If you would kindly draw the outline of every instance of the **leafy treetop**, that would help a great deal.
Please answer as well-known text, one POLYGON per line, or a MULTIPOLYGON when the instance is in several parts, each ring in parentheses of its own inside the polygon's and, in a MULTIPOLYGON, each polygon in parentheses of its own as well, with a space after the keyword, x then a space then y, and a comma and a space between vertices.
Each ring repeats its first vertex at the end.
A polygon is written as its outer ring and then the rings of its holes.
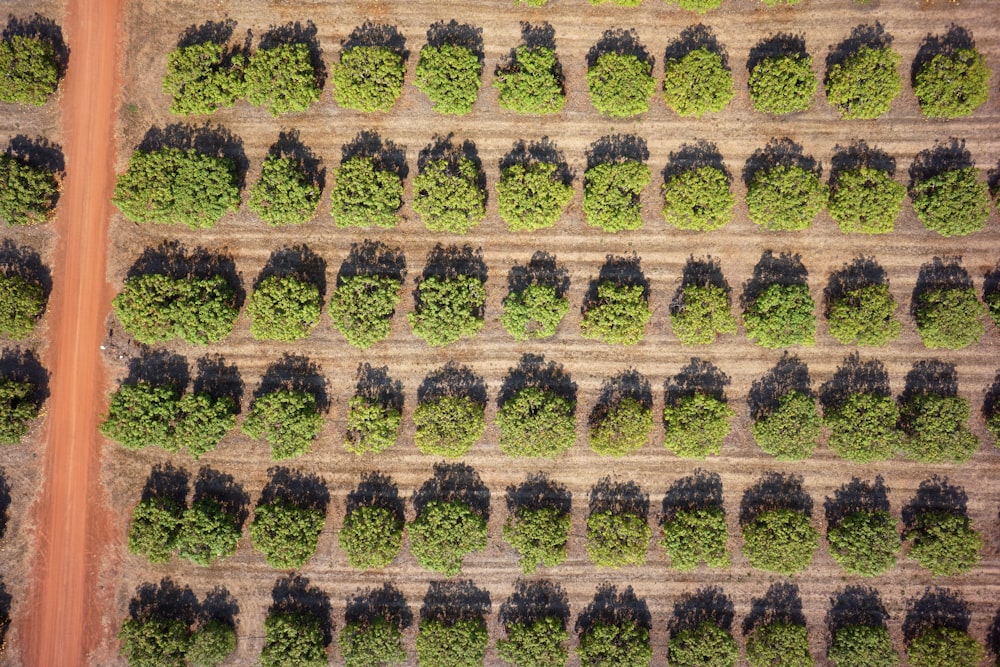
POLYGON ((426 45, 421 49, 420 56, 416 69, 416 87, 430 98, 435 111, 446 114, 463 115, 470 113, 477 98, 481 83, 482 68, 477 55, 468 47, 456 44, 445 43, 439 46, 426 45))
POLYGON ((634 159, 615 163, 600 163, 589 168, 585 174, 583 208, 588 225, 600 228, 607 232, 632 231, 640 228, 642 224, 640 201, 641 192, 648 184, 651 178, 648 166, 634 159))
POLYGON ((890 47, 863 46, 847 58, 829 68, 826 79, 826 92, 829 103, 835 107, 844 119, 874 119, 886 113, 892 102, 902 90, 902 84, 898 69, 903 58, 890 47))
POLYGON ((725 65, 722 56, 718 53, 706 48, 698 48, 690 51, 680 58, 668 60, 665 65, 664 94, 667 105, 681 116, 699 117, 708 112, 718 112, 725 108, 735 95, 733 75, 725 65))
POLYGON ((525 114, 544 115, 559 113, 564 107, 566 98, 563 86, 561 67, 554 50, 546 47, 535 47, 519 46, 515 51, 514 56, 509 65, 498 67, 495 75, 493 84, 498 92, 498 102, 501 108, 525 114))
POLYGON ((388 112, 401 94, 405 68, 402 56, 390 48, 382 46, 356 46, 343 51, 339 62, 332 65, 331 77, 334 98, 338 105, 345 108, 365 112, 388 112))
POLYGON ((294 43, 259 49, 250 56, 245 71, 246 98, 252 105, 264 107, 275 117, 284 113, 305 111, 319 99, 321 90, 317 78, 317 73, 313 65, 309 45, 302 43, 294 43))
POLYGON ((655 81, 652 75, 652 66, 648 61, 634 55, 610 52, 601 54, 587 71, 587 80, 592 104, 601 114, 616 117, 628 117, 646 112, 649 108, 649 99, 655 89, 655 81))

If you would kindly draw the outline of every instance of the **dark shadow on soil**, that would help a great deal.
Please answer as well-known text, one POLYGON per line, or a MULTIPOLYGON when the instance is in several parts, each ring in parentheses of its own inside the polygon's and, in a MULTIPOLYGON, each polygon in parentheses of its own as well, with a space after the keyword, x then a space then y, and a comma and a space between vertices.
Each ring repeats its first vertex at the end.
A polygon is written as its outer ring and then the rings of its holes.
POLYGON ((935 475, 920 484, 915 495, 902 510, 902 520, 907 531, 915 528, 918 520, 921 515, 932 512, 945 512, 963 516, 967 516, 967 508, 968 496, 964 488, 949 484, 947 477, 940 477, 935 475))
POLYGON ((731 599, 726 595, 721 587, 715 586, 708 586, 682 596, 674 605, 673 615, 668 625, 669 630, 672 636, 686 630, 693 630, 703 623, 711 622, 727 632, 731 630, 734 614, 734 607, 731 599))
POLYGON ((635 31, 618 28, 606 30, 602 35, 600 39, 588 52, 586 59, 588 68, 593 67, 601 56, 608 53, 633 56, 655 68, 655 61, 646 48, 639 39, 635 31))
MULTIPOLYGON (((33 138, 23 134, 19 134, 10 138, 6 153, 20 162, 35 169, 48 172, 60 178, 65 177, 65 158, 61 145, 41 136, 37 136, 33 138)), ((57 194, 54 203, 59 199, 57 194)))
POLYGON ((863 168, 872 168, 887 173, 890 177, 894 176, 896 168, 896 162, 894 158, 882 149, 870 146, 862 140, 858 140, 846 147, 837 144, 834 149, 834 154, 831 160, 830 181, 830 186, 835 189, 837 185, 840 174, 845 171, 863 168))
POLYGON ((1 540, 6 532, 9 517, 8 513, 11 503, 11 488, 9 483, 6 478, 6 470, 0 466, 0 538, 1 540))
POLYGON ((847 356, 832 377, 820 387, 819 397, 825 411, 838 409, 851 394, 862 393, 885 397, 891 396, 889 377, 885 366, 880 360, 874 359, 862 362, 857 352, 847 356))
POLYGON ((130 359, 128 364, 129 374, 120 384, 134 385, 141 382, 156 386, 168 385, 174 387, 179 394, 185 390, 190 380, 190 376, 186 357, 160 349, 147 349, 143 350, 141 355, 130 359))
POLYGON ((731 289, 722 272, 720 261, 710 256, 696 258, 692 255, 688 259, 682 271, 681 283, 674 295, 670 308, 673 315, 683 309, 683 292, 689 286, 703 287, 711 286, 721 288, 731 302, 731 289))
POLYGON ((853 28, 848 38, 836 45, 831 46, 826 61, 826 77, 828 77, 830 69, 834 66, 843 62, 864 47, 875 49, 881 49, 891 46, 893 37, 886 32, 882 24, 876 21, 873 25, 861 24, 853 28))
POLYGON ((762 293, 772 285, 780 285, 784 286, 808 284, 808 271, 802 263, 800 255, 786 252, 776 255, 770 250, 766 250, 755 266, 752 277, 744 283, 743 291, 740 301, 741 308, 745 310, 749 305, 753 304, 762 293))
POLYGON ((850 626, 858 626, 885 627, 890 617, 882 602, 877 590, 873 588, 859 585, 848 586, 834 594, 830 600, 830 605, 825 621, 829 632, 832 637, 839 629, 850 626))
POLYGON ((664 386, 665 406, 676 406, 681 399, 697 393, 701 393, 725 402, 725 388, 730 382, 730 378, 711 362, 692 356, 690 363, 686 366, 676 375, 666 381, 664 386))
POLYGON ((625 514, 632 514, 644 520, 647 518, 649 509, 649 495, 642 490, 639 485, 632 481, 624 482, 612 482, 611 477, 605 477, 592 487, 589 500, 589 514, 609 512, 616 515, 625 514))
POLYGON ((268 470, 268 481, 262 490, 257 506, 270 504, 278 500, 286 501, 302 508, 322 510, 325 514, 330 499, 330 495, 325 480, 321 477, 311 474, 305 474, 299 471, 283 467, 273 467, 268 470))
POLYGON ((804 35, 778 32, 760 41, 750 49, 747 64, 747 71, 751 72, 764 60, 788 56, 797 56, 801 58, 809 57, 804 35))
POLYGON ((29 282, 39 285, 42 289, 46 302, 51 294, 52 286, 51 270, 43 261, 40 254, 34 249, 26 245, 20 246, 11 239, 4 239, 0 244, 0 273, 8 277, 17 276, 29 282))
POLYGON ((746 526, 763 512, 781 509, 788 509, 811 516, 813 507, 812 497, 802 488, 803 477, 795 475, 786 475, 776 472, 768 472, 763 475, 758 482, 744 492, 740 507, 740 526, 746 526))
POLYGON ((326 81, 327 71, 322 49, 318 37, 317 26, 311 21, 306 21, 305 25, 297 21, 278 26, 272 26, 262 34, 257 48, 265 50, 287 45, 304 44, 309 48, 310 61, 318 87, 322 89, 326 81))
POLYGON ((302 356, 286 353, 281 359, 268 367, 253 395, 254 401, 263 396, 279 390, 288 390, 296 392, 308 392, 316 398, 317 409, 321 412, 326 412, 329 408, 328 383, 317 364, 302 356))
POLYGON ((937 55, 953 56, 958 49, 975 49, 975 42, 971 33, 964 27, 951 24, 947 32, 943 34, 936 34, 928 33, 923 40, 911 65, 910 77, 911 85, 916 87, 916 78, 921 69, 937 55))
POLYGON ((401 631, 405 630, 412 624, 413 616, 405 597, 399 590, 389 583, 385 583, 379 588, 366 588, 347 598, 345 613, 345 624, 358 624, 366 628, 380 618, 384 619, 401 631))
POLYGON ((176 467, 169 463, 162 463, 154 466, 146 480, 141 497, 141 501, 146 501, 156 498, 167 498, 175 502, 181 507, 185 507, 189 488, 190 476, 187 470, 176 467))
POLYGON ((961 257, 948 256, 944 257, 934 257, 932 261, 921 266, 911 299, 910 315, 915 319, 921 296, 930 291, 949 289, 974 289, 974 283, 966 269, 961 266, 961 257))
POLYGON ((1000 372, 998 372, 994 379, 993 383, 986 391, 982 408, 982 415, 985 420, 1000 412, 1000 372))
POLYGON ((225 158, 233 164, 239 189, 243 190, 246 184, 246 176, 249 165, 244 149, 242 139, 221 125, 206 123, 200 126, 184 123, 176 123, 160 127, 151 127, 137 146, 136 150, 152 152, 167 148, 184 150, 193 149, 204 155, 217 158, 225 158))
POLYGON ((845 263, 838 271, 831 273, 827 286, 824 290, 824 316, 828 318, 833 304, 846 296, 848 292, 876 285, 888 285, 888 278, 884 269, 873 257, 859 256, 849 263, 845 263))
POLYGON ((954 592, 950 589, 937 587, 933 588, 927 587, 920 598, 911 600, 902 626, 905 644, 908 644, 927 628, 945 627, 967 632, 971 619, 971 610, 959 592, 954 592))
POLYGON ((157 584, 147 582, 139 586, 129 604, 129 617, 135 620, 147 620, 153 617, 157 617, 183 620, 190 625, 194 623, 198 616, 199 606, 197 598, 189 586, 179 586, 169 577, 165 577, 157 584))
POLYGON ((628 369, 604 381, 601 388, 601 392, 589 416, 589 427, 595 427, 604 421, 610 411, 615 408, 626 398, 630 398, 636 401, 647 410, 651 410, 653 403, 651 388, 649 381, 635 369, 628 369))
POLYGON ((401 56, 404 61, 408 58, 409 54, 405 47, 405 37, 394 25, 378 24, 367 21, 361 25, 356 27, 351 33, 341 44, 341 52, 358 47, 377 47, 388 48, 401 56))
POLYGON ((431 25, 426 34, 428 46, 439 48, 445 45, 452 45, 464 47, 470 50, 478 59, 480 68, 482 68, 484 61, 483 32, 482 28, 467 24, 460 24, 454 19, 448 22, 441 20, 431 25))
POLYGON ((957 370, 955 364, 932 359, 915 362, 911 370, 906 374, 905 387, 898 400, 902 405, 919 396, 957 397, 958 383, 957 370))
POLYGON ((990 297, 999 293, 1000 293, 1000 261, 998 261, 997 265, 991 270, 986 273, 984 277, 983 294, 984 303, 990 297))
POLYGON ((237 518, 238 525, 241 531, 243 526, 249 515, 249 506, 250 498, 242 486, 229 474, 217 471, 205 466, 200 469, 194 484, 194 492, 192 503, 205 499, 210 499, 218 501, 226 514, 237 518))
POLYGON ((837 527, 849 515, 860 512, 872 513, 881 512, 890 512, 890 503, 888 497, 889 490, 885 485, 884 480, 880 474, 873 482, 864 481, 854 476, 849 483, 843 485, 835 491, 833 497, 826 497, 824 504, 825 515, 828 529, 837 527))
POLYGON ((518 486, 508 485, 506 492, 506 502, 508 513, 514 514, 521 509, 536 510, 548 508, 552 508, 563 514, 569 514, 572 506, 572 493, 564 486, 553 480, 543 473, 532 473, 518 486))
POLYGON ((177 279, 197 278, 202 279, 218 275, 223 277, 236 296, 234 306, 238 309, 242 308, 246 295, 243 288, 241 274, 237 271, 235 260, 225 250, 213 251, 200 246, 190 249, 178 241, 164 241, 154 247, 147 247, 131 266, 127 274, 126 279, 149 274, 161 274, 177 279))
POLYGON ((990 191, 994 197, 1000 196, 1000 161, 998 161, 997 166, 990 169, 987 173, 987 181, 990 191))
POLYGON ((228 18, 222 21, 210 21, 200 24, 194 24, 185 29, 178 37, 177 48, 184 48, 206 43, 226 44, 232 38, 238 23, 234 20, 228 18))
POLYGON ((435 135, 433 141, 418 153, 418 170, 422 173, 430 162, 444 160, 448 165, 447 174, 454 176, 461 176, 458 169, 460 160, 467 160, 473 164, 477 173, 476 183, 477 187, 484 195, 484 205, 489 199, 489 195, 486 185, 486 178, 476 145, 472 140, 466 139, 459 146, 453 142, 454 132, 447 135, 435 135))
POLYGON ((452 397, 456 398, 468 396, 479 405, 485 406, 487 401, 487 386, 482 377, 475 374, 473 370, 465 366, 461 366, 450 360, 446 365, 428 374, 419 387, 417 394, 418 403, 437 400, 444 397, 452 397))
POLYGON ((430 501, 462 501, 474 512, 488 522, 490 511, 490 491, 473 468, 461 463, 442 463, 434 464, 434 476, 423 484, 415 493, 412 499, 417 516, 421 513, 430 501))
POLYGON ((342 163, 354 157, 364 157, 371 158, 376 169, 395 173, 402 181, 408 174, 408 167, 406 159, 406 147, 398 145, 389 140, 385 140, 374 130, 362 130, 352 141, 342 146, 341 159, 342 163))
POLYGON ((386 366, 376 368, 367 363, 359 364, 357 375, 357 381, 355 395, 361 396, 375 402, 382 407, 401 411, 404 403, 404 396, 402 383, 388 375, 388 367, 386 366))
POLYGON ((500 160, 499 165, 501 172, 510 167, 519 164, 527 166, 542 163, 555 164, 557 168, 555 175, 563 184, 568 185, 573 182, 574 174, 567 163, 564 155, 546 135, 539 141, 527 142, 521 139, 515 143, 510 151, 500 160))
POLYGON ((236 364, 227 364, 225 358, 218 354, 203 356, 196 361, 197 373, 193 385, 193 393, 205 393, 216 399, 225 397, 233 401, 238 414, 241 408, 241 404, 245 386, 239 370, 236 364))
POLYGON ((12 596, 8 593, 5 585, 2 579, 0 579, 0 646, 4 646, 6 639, 6 635, 11 622, 10 614, 13 600, 12 596))
POLYGON ((272 252, 253 284, 253 290, 257 289, 264 280, 273 277, 293 277, 300 281, 319 287, 322 307, 326 292, 326 262, 324 258, 314 252, 307 246, 303 244, 278 249, 272 252))
POLYGON ((651 616, 645 599, 636 597, 632 587, 628 585, 620 594, 615 586, 609 583, 603 583, 598 588, 592 602, 579 615, 576 622, 575 630, 578 635, 586 634, 594 625, 601 623, 614 625, 631 622, 648 630, 651 629, 651 616))
MULTIPOLYGON (((987 637, 987 649, 995 655, 1000 655, 1000 611, 999 609, 991 624, 987 637)), ((0 591, 2 591, 2 584, 0 584, 0 591)), ((0 640, 2 640, 2 635, 0 635, 0 640)), ((2 606, 0 606, 0 610, 2 610, 2 606)))
POLYGON ((951 170, 973 167, 975 163, 970 152, 966 147, 964 139, 958 139, 951 137, 946 141, 937 141, 933 148, 926 149, 917 154, 909 169, 911 195, 914 186, 918 183, 951 170))
POLYGON ((291 160, 305 176, 307 181, 322 191, 326 182, 326 170, 323 165, 322 158, 302 142, 298 130, 287 130, 280 133, 277 142, 270 147, 267 155, 291 160))
POLYGON ((683 145, 676 151, 670 153, 667 164, 662 171, 662 176, 664 183, 668 183, 675 177, 688 171, 699 169, 703 167, 711 167, 720 171, 726 176, 727 184, 731 184, 732 176, 726 166, 716 144, 704 140, 700 140, 695 143, 688 143, 683 145))
POLYGON ((215 586, 205 597, 201 605, 199 620, 202 624, 212 620, 218 620, 222 621, 235 629, 236 623, 236 618, 239 614, 240 610, 238 602, 234 596, 225 588, 220 586, 215 586))
POLYGON ((585 313, 590 308, 599 303, 598 288, 602 283, 609 282, 620 287, 628 287, 641 286, 643 290, 643 297, 648 301, 650 292, 649 283, 640 266, 641 259, 634 253, 630 256, 607 255, 596 279, 591 280, 580 312, 585 313))
POLYGON ((565 298, 570 284, 569 274, 564 265, 558 264, 555 256, 544 251, 536 251, 526 265, 515 264, 511 269, 508 275, 508 291, 512 294, 520 293, 529 286, 534 284, 554 286, 558 298, 565 298))
POLYGON ((519 579, 512 594, 501 606, 499 612, 499 621, 506 629, 515 624, 530 625, 543 618, 556 618, 560 620, 563 627, 567 625, 570 613, 568 597, 565 591, 557 584, 547 580, 530 581, 519 579))
POLYGON ((700 49, 705 49, 722 57, 723 67, 728 68, 728 56, 724 47, 718 41, 711 28, 701 24, 697 24, 684 29, 677 38, 671 41, 666 48, 664 58, 666 63, 672 60, 679 60, 692 51, 700 49))
POLYGON ((516 394, 524 388, 533 387, 554 392, 569 401, 575 406, 577 393, 577 386, 561 365, 551 361, 546 363, 543 355, 523 354, 517 366, 510 369, 505 377, 498 394, 497 401, 498 406, 502 406, 516 394))
POLYGON ((723 490, 721 476, 717 473, 696 469, 693 475, 681 478, 674 482, 668 489, 663 500, 661 525, 672 521, 680 511, 693 511, 709 508, 723 508, 723 490))
POLYGON ((628 161, 644 163, 649 160, 649 152, 647 144, 644 138, 635 135, 623 134, 616 134, 612 135, 605 135, 591 145, 586 151, 587 165, 588 170, 600 164, 616 164, 628 161))
POLYGON ((391 248, 383 243, 366 239, 360 243, 353 243, 347 257, 341 265, 337 277, 337 286, 341 286, 344 280, 358 275, 373 276, 384 276, 402 283, 407 275, 405 257, 401 249, 397 247, 391 248))
POLYGON ((811 156, 804 155, 802 146, 789 138, 772 138, 765 147, 756 150, 746 161, 742 174, 743 182, 748 188, 753 181, 758 171, 764 171, 779 167, 796 167, 814 173, 818 176, 822 176, 822 164, 818 162, 811 156))
POLYGON ((18 347, 5 349, 0 357, 0 379, 32 384, 32 392, 30 398, 36 409, 40 410, 49 397, 49 372, 40 362, 34 351, 18 347))
POLYGON ((60 80, 65 76, 71 51, 65 42, 61 27, 54 20, 37 13, 25 18, 20 18, 10 15, 2 35, 3 40, 8 40, 15 36, 25 37, 38 40, 51 46, 55 55, 57 74, 60 80))
POLYGON ((485 283, 488 277, 488 272, 481 248, 474 249, 469 245, 447 245, 438 244, 428 253, 424 270, 421 276, 421 281, 433 276, 447 279, 451 279, 461 276, 468 276, 473 277, 485 283))
POLYGON ((744 620, 742 630, 744 635, 749 635, 759 628, 776 623, 789 625, 806 626, 806 621, 803 611, 803 606, 797 585, 792 583, 780 582, 771 585, 763 597, 752 599, 751 609, 744 620))
POLYGON ((470 580, 462 581, 432 581, 424 598, 423 605, 420 610, 420 620, 436 621, 448 625, 452 625, 460 621, 485 621, 491 611, 491 601, 489 591, 479 588, 470 580))
POLYGON ((404 521, 404 507, 397 485, 390 476, 377 472, 369 472, 363 474, 358 486, 348 494, 346 501, 346 514, 349 515, 355 510, 362 507, 377 507, 387 509, 393 512, 400 522, 404 521))
POLYGON ((278 612, 282 613, 305 614, 313 616, 319 620, 323 633, 323 640, 324 646, 328 646, 333 639, 333 633, 334 627, 331 608, 328 595, 318 587, 311 586, 308 578, 298 575, 290 575, 277 580, 272 591, 272 604, 268 610, 268 614, 278 612))
POLYGON ((779 407, 780 399, 791 392, 797 392, 812 397, 814 396, 808 366, 797 357, 785 352, 780 360, 764 375, 753 382, 747 399, 750 410, 751 419, 756 420, 771 414, 779 407))

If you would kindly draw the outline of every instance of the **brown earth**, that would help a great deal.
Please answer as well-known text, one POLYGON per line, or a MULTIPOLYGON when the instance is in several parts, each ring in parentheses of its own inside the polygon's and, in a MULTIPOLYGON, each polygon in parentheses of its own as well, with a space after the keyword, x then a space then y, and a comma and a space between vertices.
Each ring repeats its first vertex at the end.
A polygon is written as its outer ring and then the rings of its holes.
MULTIPOLYGON (((434 461, 415 450, 409 420, 420 380, 450 359, 468 365, 485 378, 492 400, 522 353, 539 353, 564 365, 578 386, 580 439, 572 451, 555 462, 513 461, 498 452, 496 427, 463 460, 477 470, 492 492, 489 548, 467 560, 464 576, 492 593, 491 641, 503 636, 495 614, 519 577, 515 556, 499 537, 505 516, 504 490, 537 470, 547 472, 574 495, 574 528, 567 563, 541 574, 566 589, 574 617, 590 602, 600 582, 632 586, 648 603, 653 619, 654 664, 663 665, 673 604, 683 593, 719 584, 734 602, 738 629, 753 600, 783 578, 753 571, 737 547, 738 518, 741 495, 767 470, 801 475, 814 503, 814 525, 825 533, 822 501, 850 479, 884 475, 896 516, 922 481, 938 473, 969 491, 969 516, 988 538, 983 561, 970 575, 933 578, 910 561, 871 581, 845 575, 822 547, 810 569, 790 580, 800 588, 814 655, 820 663, 828 640, 824 620, 831 594, 850 583, 877 587, 892 617, 889 627, 900 647, 906 606, 930 584, 959 589, 972 609, 971 634, 984 641, 1000 600, 1000 532, 997 525, 999 456, 984 428, 978 408, 997 371, 998 335, 993 327, 978 345, 959 351, 927 351, 906 315, 919 268, 935 256, 958 255, 978 286, 998 261, 998 221, 995 209, 987 230, 968 238, 942 239, 923 229, 908 203, 894 233, 880 239, 841 235, 825 212, 807 232, 771 235, 756 228, 747 217, 740 174, 746 157, 773 137, 789 136, 828 168, 835 147, 861 138, 893 155, 902 182, 916 153, 952 136, 963 139, 979 167, 992 169, 1000 158, 998 93, 969 120, 945 123, 922 119, 909 86, 909 65, 926 34, 944 32, 952 22, 969 27, 994 70, 1000 67, 1000 28, 992 1, 883 3, 864 9, 844 0, 807 0, 794 9, 766 9, 754 0, 735 0, 701 19, 726 47, 738 94, 726 111, 696 120, 679 119, 658 98, 637 122, 600 118, 586 99, 585 54, 606 29, 632 27, 655 59, 659 77, 666 44, 699 18, 651 0, 636 8, 592 7, 580 0, 555 0, 543 9, 519 8, 504 0, 467 3, 434 1, 223 3, 141 0, 128 5, 125 86, 120 118, 118 171, 149 128, 176 123, 160 90, 166 54, 187 26, 228 17, 239 22, 234 42, 249 28, 257 38, 273 24, 312 20, 326 63, 336 59, 341 41, 367 18, 396 26, 407 39, 407 85, 392 113, 365 115, 337 109, 327 90, 311 111, 274 118, 243 103, 208 118, 238 136, 250 165, 245 182, 254 183, 263 157, 281 130, 298 129, 303 142, 324 159, 328 179, 319 216, 301 229, 269 229, 246 210, 226 218, 211 232, 135 226, 117 216, 112 224, 108 281, 117 286, 143 249, 169 239, 230 254, 248 290, 273 250, 303 243, 326 260, 328 290, 351 244, 370 237, 404 249, 409 268, 404 297, 390 340, 363 353, 348 347, 326 318, 307 340, 285 345, 254 342, 244 315, 230 339, 206 349, 171 344, 167 350, 186 357, 193 377, 198 357, 217 354, 238 367, 244 384, 244 412, 263 372, 286 352, 310 357, 326 376, 331 404, 326 427, 311 451, 288 465, 326 479, 332 498, 319 550, 300 572, 329 596, 335 624, 342 627, 345 599, 359 588, 393 582, 417 612, 432 574, 420 569, 407 550, 383 573, 351 571, 335 540, 347 496, 366 470, 391 474, 406 499, 431 475, 434 461), (717 256, 736 297, 764 250, 800 252, 817 303, 831 273, 859 254, 872 255, 886 268, 906 326, 903 336, 883 350, 861 350, 862 358, 883 360, 897 395, 913 362, 934 358, 957 364, 961 395, 973 404, 972 428, 985 443, 968 466, 922 465, 902 460, 870 465, 845 463, 824 447, 806 462, 777 464, 752 443, 746 399, 751 384, 782 357, 752 344, 743 336, 728 336, 708 348, 683 348, 670 331, 667 309, 688 256, 717 256), (428 233, 407 205, 407 220, 395 230, 338 230, 327 213, 331 170, 339 164, 340 146, 368 128, 406 148, 411 178, 418 153, 439 132, 474 141, 486 172, 490 197, 487 220, 466 238, 428 233), (721 474, 735 563, 728 571, 672 572, 660 547, 650 548, 647 566, 616 571, 598 570, 587 561, 583 537, 589 489, 604 475, 637 482, 650 496, 650 523, 656 525, 664 491, 672 482, 700 467, 721 474), (804 34, 819 77, 829 48, 846 38, 854 24, 881 21, 904 60, 904 90, 886 117, 876 122, 842 122, 820 96, 812 110, 780 122, 752 112, 746 89, 747 52, 760 40, 778 31, 804 34), (694 356, 709 359, 732 378, 726 393, 738 414, 721 456, 703 462, 681 461, 662 448, 662 428, 638 454, 614 461, 595 456, 585 443, 586 420, 604 379, 632 365, 654 385, 654 412, 663 409, 662 385, 694 356), (411 334, 402 314, 412 309, 412 288, 428 252, 438 241, 482 248, 489 271, 486 327, 476 339, 433 350, 411 334), (556 144, 575 173, 576 198, 555 228, 531 234, 510 234, 498 217, 494 195, 498 162, 518 139, 539 140, 545 135, 556 144), (585 150, 599 137, 615 133, 635 133, 647 140, 654 179, 644 196, 644 229, 611 236, 586 227, 581 210, 585 150), (733 176, 738 205, 734 222, 714 234, 688 234, 666 228, 658 211, 659 172, 679 146, 702 139, 715 142, 733 176), (411 82, 428 25, 451 17, 483 28, 486 84, 472 114, 458 119, 437 116, 411 82), (654 319, 642 344, 623 350, 580 338, 578 306, 607 254, 637 253, 651 285, 654 319), (520 41, 520 21, 551 23, 566 76, 568 108, 556 118, 526 119, 499 110, 490 83, 495 66, 520 41), (509 268, 526 262, 536 249, 552 252, 569 269, 572 311, 553 340, 516 345, 497 321, 509 268), (341 449, 345 413, 358 363, 386 366, 406 391, 403 441, 381 457, 356 458, 341 449)), ((263 644, 262 625, 274 581, 284 574, 268 567, 245 536, 232 559, 205 569, 176 560, 159 567, 127 554, 119 540, 120 567, 105 571, 101 583, 114 590, 115 602, 102 617, 109 632, 116 630, 138 585, 169 577, 201 596, 221 585, 239 601, 239 647, 230 664, 252 665, 263 644)), ((120 535, 153 465, 168 461, 195 474, 204 465, 231 475, 255 504, 271 464, 265 447, 235 432, 200 462, 155 451, 130 452, 106 444, 103 474, 120 535)), ((791 350, 809 366, 814 388, 827 381, 852 349, 835 343, 820 320, 816 346, 791 350)), ((116 329, 107 361, 112 377, 126 376, 129 346, 116 329)), ((108 643, 101 664, 109 664, 118 646, 108 643)), ((486 664, 499 662, 491 647, 486 664)), ((491 399, 486 420, 496 416, 491 399)))

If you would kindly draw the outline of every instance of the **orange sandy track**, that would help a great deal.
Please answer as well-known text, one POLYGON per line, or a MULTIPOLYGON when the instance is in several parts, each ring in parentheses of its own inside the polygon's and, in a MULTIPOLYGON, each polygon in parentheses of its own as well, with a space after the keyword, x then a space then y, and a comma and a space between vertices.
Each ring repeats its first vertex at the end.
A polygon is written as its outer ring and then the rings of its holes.
POLYGON ((34 666, 85 666, 88 654, 99 643, 100 631, 96 600, 98 567, 111 529, 100 483, 100 440, 96 429, 103 378, 99 347, 110 295, 105 279, 107 232, 113 176, 118 31, 124 0, 70 0, 67 9, 67 41, 72 51, 62 103, 67 157, 67 175, 57 225, 59 235, 50 316, 53 326, 47 365, 52 379, 46 442, 45 482, 36 512, 38 542, 29 612, 25 621, 24 664, 34 666))

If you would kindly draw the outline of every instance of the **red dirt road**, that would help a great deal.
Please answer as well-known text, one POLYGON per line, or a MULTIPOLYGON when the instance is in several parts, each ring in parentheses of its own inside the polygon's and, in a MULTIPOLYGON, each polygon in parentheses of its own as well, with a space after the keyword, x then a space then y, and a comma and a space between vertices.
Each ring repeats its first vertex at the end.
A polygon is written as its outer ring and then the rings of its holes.
POLYGON ((113 176, 118 31, 123 7, 123 0, 69 0, 65 28, 71 55, 62 102, 67 174, 57 224, 59 239, 54 266, 54 286, 50 307, 52 338, 47 363, 52 378, 46 439, 45 481, 35 515, 38 539, 29 610, 24 623, 23 663, 32 666, 82 666, 99 641, 101 616, 96 605, 98 568, 111 528, 100 482, 100 441, 97 424, 103 377, 99 351, 110 294, 105 278, 107 232, 113 176))

